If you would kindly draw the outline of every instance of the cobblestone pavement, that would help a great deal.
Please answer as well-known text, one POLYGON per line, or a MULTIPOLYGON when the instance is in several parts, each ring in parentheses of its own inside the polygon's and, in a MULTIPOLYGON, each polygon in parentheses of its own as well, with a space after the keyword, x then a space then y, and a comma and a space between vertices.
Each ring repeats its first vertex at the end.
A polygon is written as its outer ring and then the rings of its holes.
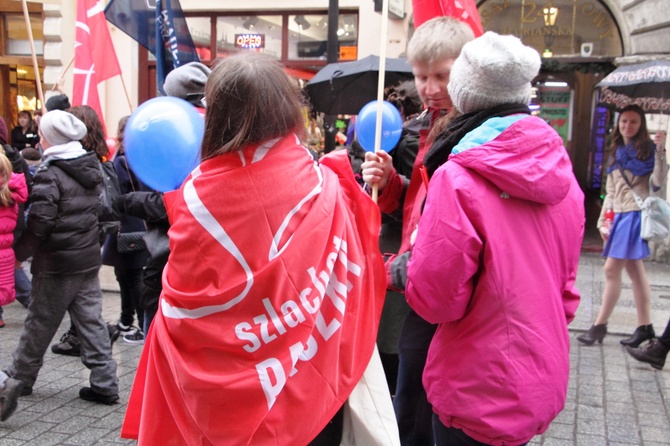
MULTIPOLYGON (((602 260, 596 253, 583 253, 577 283, 582 295, 582 301, 571 327, 571 374, 566 407, 544 434, 533 439, 530 445, 610 445, 614 446, 633 445, 653 446, 670 445, 670 362, 663 371, 658 371, 629 357, 617 341, 634 330, 636 323, 631 286, 625 276, 622 297, 609 323, 610 333, 602 344, 589 347, 579 345, 574 336, 590 326, 599 307, 602 290, 602 260)), ((118 364, 121 404, 110 406, 89 403, 78 398, 78 389, 88 383, 88 372, 77 358, 56 355, 48 352, 32 396, 20 398, 17 412, 7 421, 0 424, 0 445, 135 445, 135 441, 121 440, 119 434, 131 385, 142 346, 131 345, 119 340, 112 349, 118 364)), ((663 330, 670 316, 670 266, 647 262, 646 267, 652 287, 652 316, 657 335, 663 330)), ((0 329, 0 365, 7 365, 16 346, 26 312, 18 303, 5 307, 5 328, 0 329)), ((104 319, 115 322, 119 314, 119 298, 111 270, 102 269, 101 282, 104 290, 104 319)), ((68 328, 69 321, 66 317, 56 338, 68 328)))

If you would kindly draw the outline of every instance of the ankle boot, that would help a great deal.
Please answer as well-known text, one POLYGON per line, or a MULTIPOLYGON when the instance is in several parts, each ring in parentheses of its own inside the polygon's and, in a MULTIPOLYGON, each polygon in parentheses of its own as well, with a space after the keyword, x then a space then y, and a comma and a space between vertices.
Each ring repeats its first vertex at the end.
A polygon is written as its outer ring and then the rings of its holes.
POLYGON ((654 330, 652 324, 647 325, 638 326, 632 336, 628 338, 621 340, 620 342, 622 345, 629 346, 636 348, 643 342, 650 339, 653 339, 655 336, 654 330))
POLYGON ((607 333, 607 324, 601 324, 597 325, 592 325, 588 331, 577 337, 578 341, 579 341, 586 345, 591 345, 598 341, 598 343, 602 344, 603 339, 607 333))
POLYGON ((640 348, 634 348, 626 345, 626 349, 629 354, 639 361, 648 363, 655 369, 659 370, 663 369, 667 355, 670 350, 670 347, 665 345, 657 339, 653 339, 649 342, 640 348))

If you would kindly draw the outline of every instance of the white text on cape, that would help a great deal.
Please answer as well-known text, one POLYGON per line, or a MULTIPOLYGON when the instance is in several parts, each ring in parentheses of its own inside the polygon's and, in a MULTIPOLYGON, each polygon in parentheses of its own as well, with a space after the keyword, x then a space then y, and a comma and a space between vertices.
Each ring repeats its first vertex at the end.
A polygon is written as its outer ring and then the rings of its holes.
MULTIPOLYGON (((341 321, 345 312, 347 295, 354 285, 346 276, 350 273, 360 278, 362 268, 347 258, 347 243, 339 238, 333 237, 334 250, 327 255, 326 268, 317 273, 314 267, 310 267, 307 271, 313 286, 302 289, 297 300, 285 300, 279 309, 274 308, 269 297, 262 300, 266 312, 252 318, 252 322, 241 322, 235 326, 235 333, 238 339, 249 342, 242 347, 248 352, 253 352, 268 344, 278 337, 286 333, 288 329, 293 328, 306 321, 305 312, 311 315, 316 315, 315 326, 323 341, 327 342, 341 327, 341 321), (327 322, 322 310, 325 295, 337 311, 330 311, 327 322)), ((286 375, 279 358, 269 357, 256 365, 260 383, 267 399, 268 407, 271 408, 286 382, 286 375)), ((312 334, 304 345, 299 342, 290 347, 290 355, 293 366, 290 377, 298 371, 295 367, 298 360, 309 361, 317 353, 319 344, 312 334)))

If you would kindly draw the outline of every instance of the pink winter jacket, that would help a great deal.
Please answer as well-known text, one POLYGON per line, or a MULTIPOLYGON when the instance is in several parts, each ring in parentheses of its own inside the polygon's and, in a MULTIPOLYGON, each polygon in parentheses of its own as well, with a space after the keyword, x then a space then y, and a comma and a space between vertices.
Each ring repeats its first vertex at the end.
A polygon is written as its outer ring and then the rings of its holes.
POLYGON ((427 199, 408 268, 407 299, 412 308, 424 319, 439 326, 431 343, 423 378, 429 400, 443 424, 461 429, 472 438, 489 444, 504 445, 520 444, 545 431, 553 419, 564 408, 569 374, 569 339, 567 325, 573 319, 580 296, 574 287, 584 227, 583 194, 574 177, 570 160, 558 134, 541 119, 524 114, 489 120, 461 140, 447 162, 436 171, 430 182, 427 199))
POLYGON ((14 280, 15 256, 12 247, 14 240, 14 236, 13 232, 17 224, 18 212, 18 203, 25 203, 28 197, 28 191, 24 175, 12 173, 9 182, 9 187, 14 204, 7 206, 0 205, 0 306, 7 305, 15 300, 15 285, 14 280))

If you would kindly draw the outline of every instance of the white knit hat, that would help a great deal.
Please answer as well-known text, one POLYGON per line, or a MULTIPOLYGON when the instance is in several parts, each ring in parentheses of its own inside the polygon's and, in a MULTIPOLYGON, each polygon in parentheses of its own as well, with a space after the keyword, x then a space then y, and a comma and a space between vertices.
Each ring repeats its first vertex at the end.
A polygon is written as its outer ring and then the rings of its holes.
POLYGON ((466 113, 489 108, 503 104, 529 104, 531 96, 531 81, 538 74, 541 64, 540 55, 533 48, 526 46, 516 37, 509 35, 502 35, 492 32, 487 32, 481 36, 465 44, 461 53, 454 63, 451 71, 448 92, 455 107, 462 113, 466 113))
POLYGON ((87 131, 86 125, 71 113, 59 110, 52 110, 47 113, 41 118, 39 127, 42 134, 46 140, 52 145, 58 145, 65 144, 72 141, 79 141, 86 135, 87 131))

